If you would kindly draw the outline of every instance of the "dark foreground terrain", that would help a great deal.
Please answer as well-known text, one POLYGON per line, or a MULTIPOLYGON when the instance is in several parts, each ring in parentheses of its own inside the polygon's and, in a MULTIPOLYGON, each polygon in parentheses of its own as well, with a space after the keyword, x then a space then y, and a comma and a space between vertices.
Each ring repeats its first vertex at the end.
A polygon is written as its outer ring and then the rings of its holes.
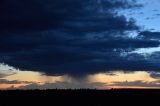
POLYGON ((82 106, 85 104, 89 104, 91 105, 96 104, 96 106, 99 106, 110 103, 114 104, 115 103, 126 104, 130 103, 130 104, 142 102, 142 101, 146 103, 151 102, 152 98, 155 102, 152 103, 156 103, 156 100, 160 101, 160 89, 137 89, 121 89, 103 90, 97 90, 83 89, 81 90, 8 90, 0 91, 0 100, 3 101, 3 99, 9 100, 12 99, 16 99, 15 102, 24 101, 27 103, 31 102, 31 101, 40 103, 41 102, 57 104, 65 104, 67 106, 66 104, 68 103, 75 104, 75 106, 82 104, 84 104, 80 106, 82 106))

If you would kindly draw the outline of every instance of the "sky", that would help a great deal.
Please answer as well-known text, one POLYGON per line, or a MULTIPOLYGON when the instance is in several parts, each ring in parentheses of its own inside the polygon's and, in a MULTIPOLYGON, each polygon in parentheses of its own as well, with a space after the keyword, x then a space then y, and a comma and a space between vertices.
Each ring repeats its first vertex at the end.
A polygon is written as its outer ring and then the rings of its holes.
POLYGON ((0 89, 53 89, 57 88, 61 89, 74 88, 72 89, 81 88, 101 89, 122 88, 144 88, 142 89, 151 88, 160 88, 160 27, 159 23, 160 19, 160 0, 29 0, 25 1, 19 0, 2 0, 0 3, 0 48, 0 89))

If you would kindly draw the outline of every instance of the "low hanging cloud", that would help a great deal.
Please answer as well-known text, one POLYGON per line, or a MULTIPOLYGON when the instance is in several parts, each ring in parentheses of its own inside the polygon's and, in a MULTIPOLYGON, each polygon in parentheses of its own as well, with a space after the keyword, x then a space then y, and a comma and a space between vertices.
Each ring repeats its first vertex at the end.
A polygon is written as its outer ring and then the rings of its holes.
POLYGON ((160 88, 160 86, 159 81, 153 82, 155 81, 151 82, 147 82, 139 81, 134 81, 132 82, 116 82, 113 84, 111 85, 114 86, 119 86, 123 87, 121 86, 126 87, 143 87, 146 88, 144 87, 149 88, 160 88))
POLYGON ((158 39, 159 41, 160 37, 160 32, 156 32, 148 31, 143 31, 139 33, 139 37, 140 36, 146 39, 158 39))
POLYGON ((24 86, 23 86, 17 89, 102 89, 105 85, 106 84, 100 83, 84 83, 86 82, 80 83, 73 83, 61 82, 58 82, 54 83, 47 83, 40 85, 35 83, 24 86))
POLYGON ((12 75, 16 74, 17 69, 15 69, 15 68, 4 64, 0 64, 0 78, 1 78, 12 75))
MULTIPOLYGON (((123 1, 119 0, 75 0, 55 0, 57 1, 49 0, 30 0, 26 1, 16 0, 13 1, 9 0, 5 0, 0 3, 1 10, 0 11, 1 15, 0 20, 0 39, 1 39, 0 46, 0 61, 20 69, 25 70, 30 70, 44 72, 49 75, 56 74, 86 75, 86 74, 109 70, 153 70, 158 71, 160 67, 158 63, 160 61, 155 58, 155 56, 160 58, 159 54, 154 54, 147 60, 142 56, 138 54, 132 54, 125 56, 120 55, 126 52, 130 52, 138 48, 158 47, 160 43, 158 39, 154 40, 150 38, 147 39, 142 37, 130 38, 126 32, 139 31, 140 27, 136 24, 136 20, 132 19, 128 19, 122 15, 118 15, 118 11, 126 9, 138 9, 144 6, 137 4, 135 0, 127 0, 123 1)), ((140 34, 141 36, 144 32, 140 34)))
POLYGON ((23 83, 27 84, 31 84, 33 82, 23 81, 14 80, 10 81, 5 79, 0 79, 0 84, 25 84, 23 83))
POLYGON ((158 79, 160 79, 160 73, 158 73, 152 72, 150 76, 153 78, 158 79))

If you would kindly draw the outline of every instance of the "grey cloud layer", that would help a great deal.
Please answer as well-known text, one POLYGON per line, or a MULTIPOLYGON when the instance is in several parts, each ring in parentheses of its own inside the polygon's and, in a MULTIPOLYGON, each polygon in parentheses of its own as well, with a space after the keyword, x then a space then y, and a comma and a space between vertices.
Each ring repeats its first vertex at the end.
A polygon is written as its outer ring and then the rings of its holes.
POLYGON ((23 84, 23 83, 27 84, 31 84, 33 82, 21 81, 16 80, 10 81, 9 81, 5 79, 0 79, 0 84, 23 84))
POLYGON ((159 81, 148 82, 138 81, 134 81, 132 82, 116 82, 112 85, 115 86, 122 86, 126 87, 124 86, 129 87, 136 87, 134 86, 141 87, 147 87, 151 88, 154 87, 152 88, 156 87, 159 88, 160 86, 159 81))

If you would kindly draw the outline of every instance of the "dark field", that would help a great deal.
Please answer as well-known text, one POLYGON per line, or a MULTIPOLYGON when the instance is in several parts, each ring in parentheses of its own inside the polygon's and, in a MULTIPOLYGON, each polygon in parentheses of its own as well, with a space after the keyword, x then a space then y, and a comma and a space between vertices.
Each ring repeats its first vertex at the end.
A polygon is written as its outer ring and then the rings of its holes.
POLYGON ((4 96, 9 97, 24 96, 28 97, 26 96, 33 96, 44 97, 48 96, 55 97, 61 97, 65 96, 74 97, 81 97, 85 96, 92 97, 102 97, 100 96, 113 97, 111 96, 117 97, 134 96, 150 96, 148 97, 156 96, 160 96, 160 89, 118 89, 106 90, 102 90, 86 89, 80 89, 72 90, 68 89, 66 90, 62 89, 58 90, 60 89, 55 89, 53 90, 0 90, 0 97, 6 97, 4 96))
POLYGON ((80 90, 14 90, 4 91, 0 91, 0 98, 5 99, 13 99, 13 98, 18 100, 29 101, 27 102, 31 101, 44 102, 44 101, 56 103, 60 104, 73 103, 84 104, 82 103, 96 104, 103 105, 101 104, 108 103, 128 103, 128 101, 132 102, 133 103, 138 103, 135 101, 142 101, 149 102, 154 98, 155 102, 157 98, 157 100, 160 100, 160 89, 138 89, 121 89, 103 90, 97 90, 84 89, 80 90), (114 101, 116 102, 113 102, 114 101))

